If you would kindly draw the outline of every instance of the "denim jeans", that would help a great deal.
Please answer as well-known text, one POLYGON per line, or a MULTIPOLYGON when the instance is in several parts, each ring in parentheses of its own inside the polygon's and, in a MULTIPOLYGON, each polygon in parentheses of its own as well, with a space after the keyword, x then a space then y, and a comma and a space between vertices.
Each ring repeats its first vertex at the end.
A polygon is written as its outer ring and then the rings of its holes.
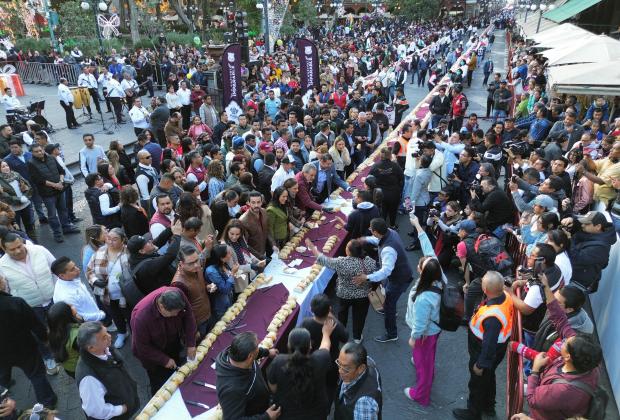
POLYGON ((9 360, 5 359, 0 361, 0 385, 8 389, 11 378, 11 373, 12 367, 19 367, 30 381, 34 389, 36 401, 47 406, 55 406, 57 398, 47 378, 45 367, 38 351, 26 351, 10 358, 16 360, 9 360))
POLYGON ((409 281, 402 279, 403 280, 396 281, 388 280, 385 289, 386 295, 384 305, 384 321, 386 332, 389 337, 397 337, 396 312, 396 307, 399 297, 406 291, 409 286, 411 278, 409 281))
POLYGON ((616 216, 612 213, 610 213, 616 233, 619 234, 620 234, 620 217, 616 216))
POLYGON ((49 223, 55 237, 62 237, 63 231, 64 229, 68 229, 71 225, 68 216, 64 192, 62 192, 56 195, 48 197, 42 197, 43 202, 47 210, 49 223))
POLYGON ((493 122, 495 123, 499 121, 503 121, 506 117, 507 115, 506 111, 502 110, 495 109, 493 113, 493 122))

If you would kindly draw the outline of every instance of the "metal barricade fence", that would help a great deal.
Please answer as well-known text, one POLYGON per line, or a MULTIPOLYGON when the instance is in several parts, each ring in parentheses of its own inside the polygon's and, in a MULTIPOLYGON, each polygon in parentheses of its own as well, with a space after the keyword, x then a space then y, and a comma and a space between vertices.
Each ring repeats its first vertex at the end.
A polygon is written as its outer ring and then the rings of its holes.
MULTIPOLYGON (((524 385, 523 356, 508 349, 506 357, 507 361, 506 404, 506 418, 510 418, 515 414, 522 412, 524 401, 524 385)), ((526 256, 525 254, 526 246, 520 242, 515 235, 508 233, 506 240, 506 250, 510 255, 514 262, 515 271, 521 265, 526 264, 526 256)), ((523 342, 522 325, 522 317, 520 311, 516 310, 514 312, 513 326, 510 337, 511 341, 523 342)), ((521 299, 521 291, 519 288, 516 293, 521 299)))
POLYGON ((70 85, 77 85, 78 77, 81 71, 79 65, 75 64, 60 64, 48 63, 26 62, 21 61, 12 63, 16 68, 17 73, 21 78, 23 83, 35 83, 51 85, 58 85, 60 78, 66 78, 70 85))

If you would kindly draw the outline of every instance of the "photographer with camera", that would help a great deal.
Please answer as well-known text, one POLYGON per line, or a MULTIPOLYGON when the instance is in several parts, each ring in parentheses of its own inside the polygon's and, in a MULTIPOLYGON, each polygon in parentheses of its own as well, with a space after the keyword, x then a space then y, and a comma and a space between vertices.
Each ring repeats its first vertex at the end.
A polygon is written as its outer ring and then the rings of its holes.
POLYGON ((503 153, 501 146, 496 141, 496 135, 493 133, 487 133, 484 138, 484 144, 485 150, 482 156, 482 162, 489 163, 493 165, 494 170, 496 174, 500 174, 501 170, 502 161, 503 153))
POLYGON ((496 179, 491 177, 483 177, 480 183, 480 190, 476 190, 475 186, 470 187, 470 192, 471 200, 469 204, 472 210, 481 212, 485 214, 487 226, 489 231, 493 232, 503 224, 512 222, 514 215, 514 208, 512 202, 504 191, 498 188, 498 184, 496 179))
POLYGON ((608 222, 604 214, 596 211, 590 211, 585 216, 565 218, 561 221, 563 229, 572 233, 571 246, 568 252, 573 268, 571 283, 576 284, 580 288, 588 293, 597 292, 602 270, 608 265, 610 249, 617 239, 615 230, 612 224, 608 222))
POLYGON ((446 206, 443 214, 435 205, 441 203, 433 203, 433 207, 429 211, 429 218, 426 225, 431 226, 431 231, 434 231, 435 239, 435 251, 442 268, 448 269, 451 261, 455 254, 455 248, 459 240, 457 235, 458 229, 458 223, 463 219, 460 206, 457 201, 449 201, 446 206))
MULTIPOLYGON (((428 189, 432 177, 432 173, 429 167, 432 161, 431 157, 425 154, 424 154, 416 158, 418 170, 416 171, 416 175, 412 185, 411 194, 407 197, 407 195, 404 197, 410 199, 411 205, 414 206, 414 213, 419 220, 425 220, 426 216, 427 208, 431 201, 430 195, 428 189)), ((408 251, 412 251, 420 249, 420 245, 417 236, 417 232, 413 230, 413 239, 411 244, 405 248, 408 251)))
POLYGON ((470 202, 471 196, 468 192, 469 187, 476 181, 476 176, 479 169, 479 163, 473 159, 476 155, 475 150, 470 147, 465 147, 459 156, 459 164, 455 167, 455 171, 453 173, 453 180, 456 184, 460 194, 459 201, 463 206, 470 202))
POLYGON ((526 191, 531 195, 534 194, 537 196, 541 194, 547 195, 553 200, 555 209, 559 209, 559 206, 566 195, 563 189, 563 182, 558 176, 552 175, 539 185, 541 186, 533 185, 515 176, 512 177, 509 186, 514 202, 519 212, 530 211, 532 210, 536 199, 526 203, 525 201, 519 192, 519 189, 526 191))
POLYGON ((546 276, 551 291, 555 291, 564 287, 564 282, 560 268, 555 264, 556 252, 552 246, 544 243, 537 243, 527 259, 527 266, 518 268, 517 278, 507 290, 512 297, 514 308, 523 314, 522 323, 524 335, 524 342, 529 348, 533 345, 535 336, 546 313, 546 307, 544 293, 540 279, 542 275, 546 276), (524 286, 525 297, 521 299, 516 294, 516 290, 524 286))
MULTIPOLYGON (((437 150, 435 143, 430 140, 428 140, 420 145, 420 149, 425 156, 429 156, 432 160, 429 167, 432 174, 430 184, 429 182, 428 190, 430 194, 431 201, 434 199, 446 184, 447 180, 445 178, 446 174, 445 161, 443 153, 437 150)), ((427 132, 428 138, 432 137, 432 132, 427 132)))

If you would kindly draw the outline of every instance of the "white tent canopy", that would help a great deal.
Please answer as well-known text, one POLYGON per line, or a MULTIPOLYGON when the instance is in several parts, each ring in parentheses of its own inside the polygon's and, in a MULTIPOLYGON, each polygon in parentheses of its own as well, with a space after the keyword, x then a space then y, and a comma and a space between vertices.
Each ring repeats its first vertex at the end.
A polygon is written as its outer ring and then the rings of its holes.
POLYGON ((583 38, 570 45, 566 45, 560 48, 554 48, 541 53, 548 58, 548 65, 553 66, 565 64, 605 62, 615 60, 620 60, 620 42, 612 38, 605 35, 600 35, 592 37, 583 38))
POLYGON ((542 41, 534 45, 538 48, 545 48, 549 49, 556 48, 564 48, 569 46, 577 42, 587 39, 596 39, 596 35, 588 32, 586 35, 581 33, 556 39, 552 39, 547 41, 542 41))
POLYGON ((608 62, 575 64, 570 65, 550 67, 548 71, 549 84, 553 90, 559 93, 591 95, 620 95, 620 60, 608 62))
POLYGON ((572 38, 587 35, 591 35, 591 32, 569 23, 565 23, 540 32, 531 36, 532 39, 538 43, 543 42, 548 42, 568 38, 572 38))

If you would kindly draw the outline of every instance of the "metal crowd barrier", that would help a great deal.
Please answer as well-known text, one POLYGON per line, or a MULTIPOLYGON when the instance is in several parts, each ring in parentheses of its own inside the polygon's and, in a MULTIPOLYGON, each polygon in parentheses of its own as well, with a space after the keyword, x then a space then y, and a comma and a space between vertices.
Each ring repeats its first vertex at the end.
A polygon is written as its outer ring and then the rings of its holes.
POLYGON ((48 63, 26 62, 20 61, 20 62, 11 63, 16 67, 17 73, 20 76, 23 83, 34 83, 52 85, 57 85, 62 77, 66 78, 70 85, 77 86, 78 77, 81 71, 79 65, 75 64, 60 64, 48 63))
MULTIPOLYGON (((524 401, 524 382, 523 359, 520 354, 507 350, 507 371, 506 394, 506 418, 509 419, 515 414, 522 412, 524 401)), ((525 264, 526 258, 525 252, 526 246, 518 241, 515 235, 507 232, 506 245, 506 251, 510 254, 513 259, 516 273, 516 269, 521 265, 525 264)), ((522 325, 522 317, 520 311, 516 310, 514 312, 513 326, 510 339, 513 341, 523 342, 522 325)), ((521 299, 521 291, 519 288, 516 293, 521 299)))

